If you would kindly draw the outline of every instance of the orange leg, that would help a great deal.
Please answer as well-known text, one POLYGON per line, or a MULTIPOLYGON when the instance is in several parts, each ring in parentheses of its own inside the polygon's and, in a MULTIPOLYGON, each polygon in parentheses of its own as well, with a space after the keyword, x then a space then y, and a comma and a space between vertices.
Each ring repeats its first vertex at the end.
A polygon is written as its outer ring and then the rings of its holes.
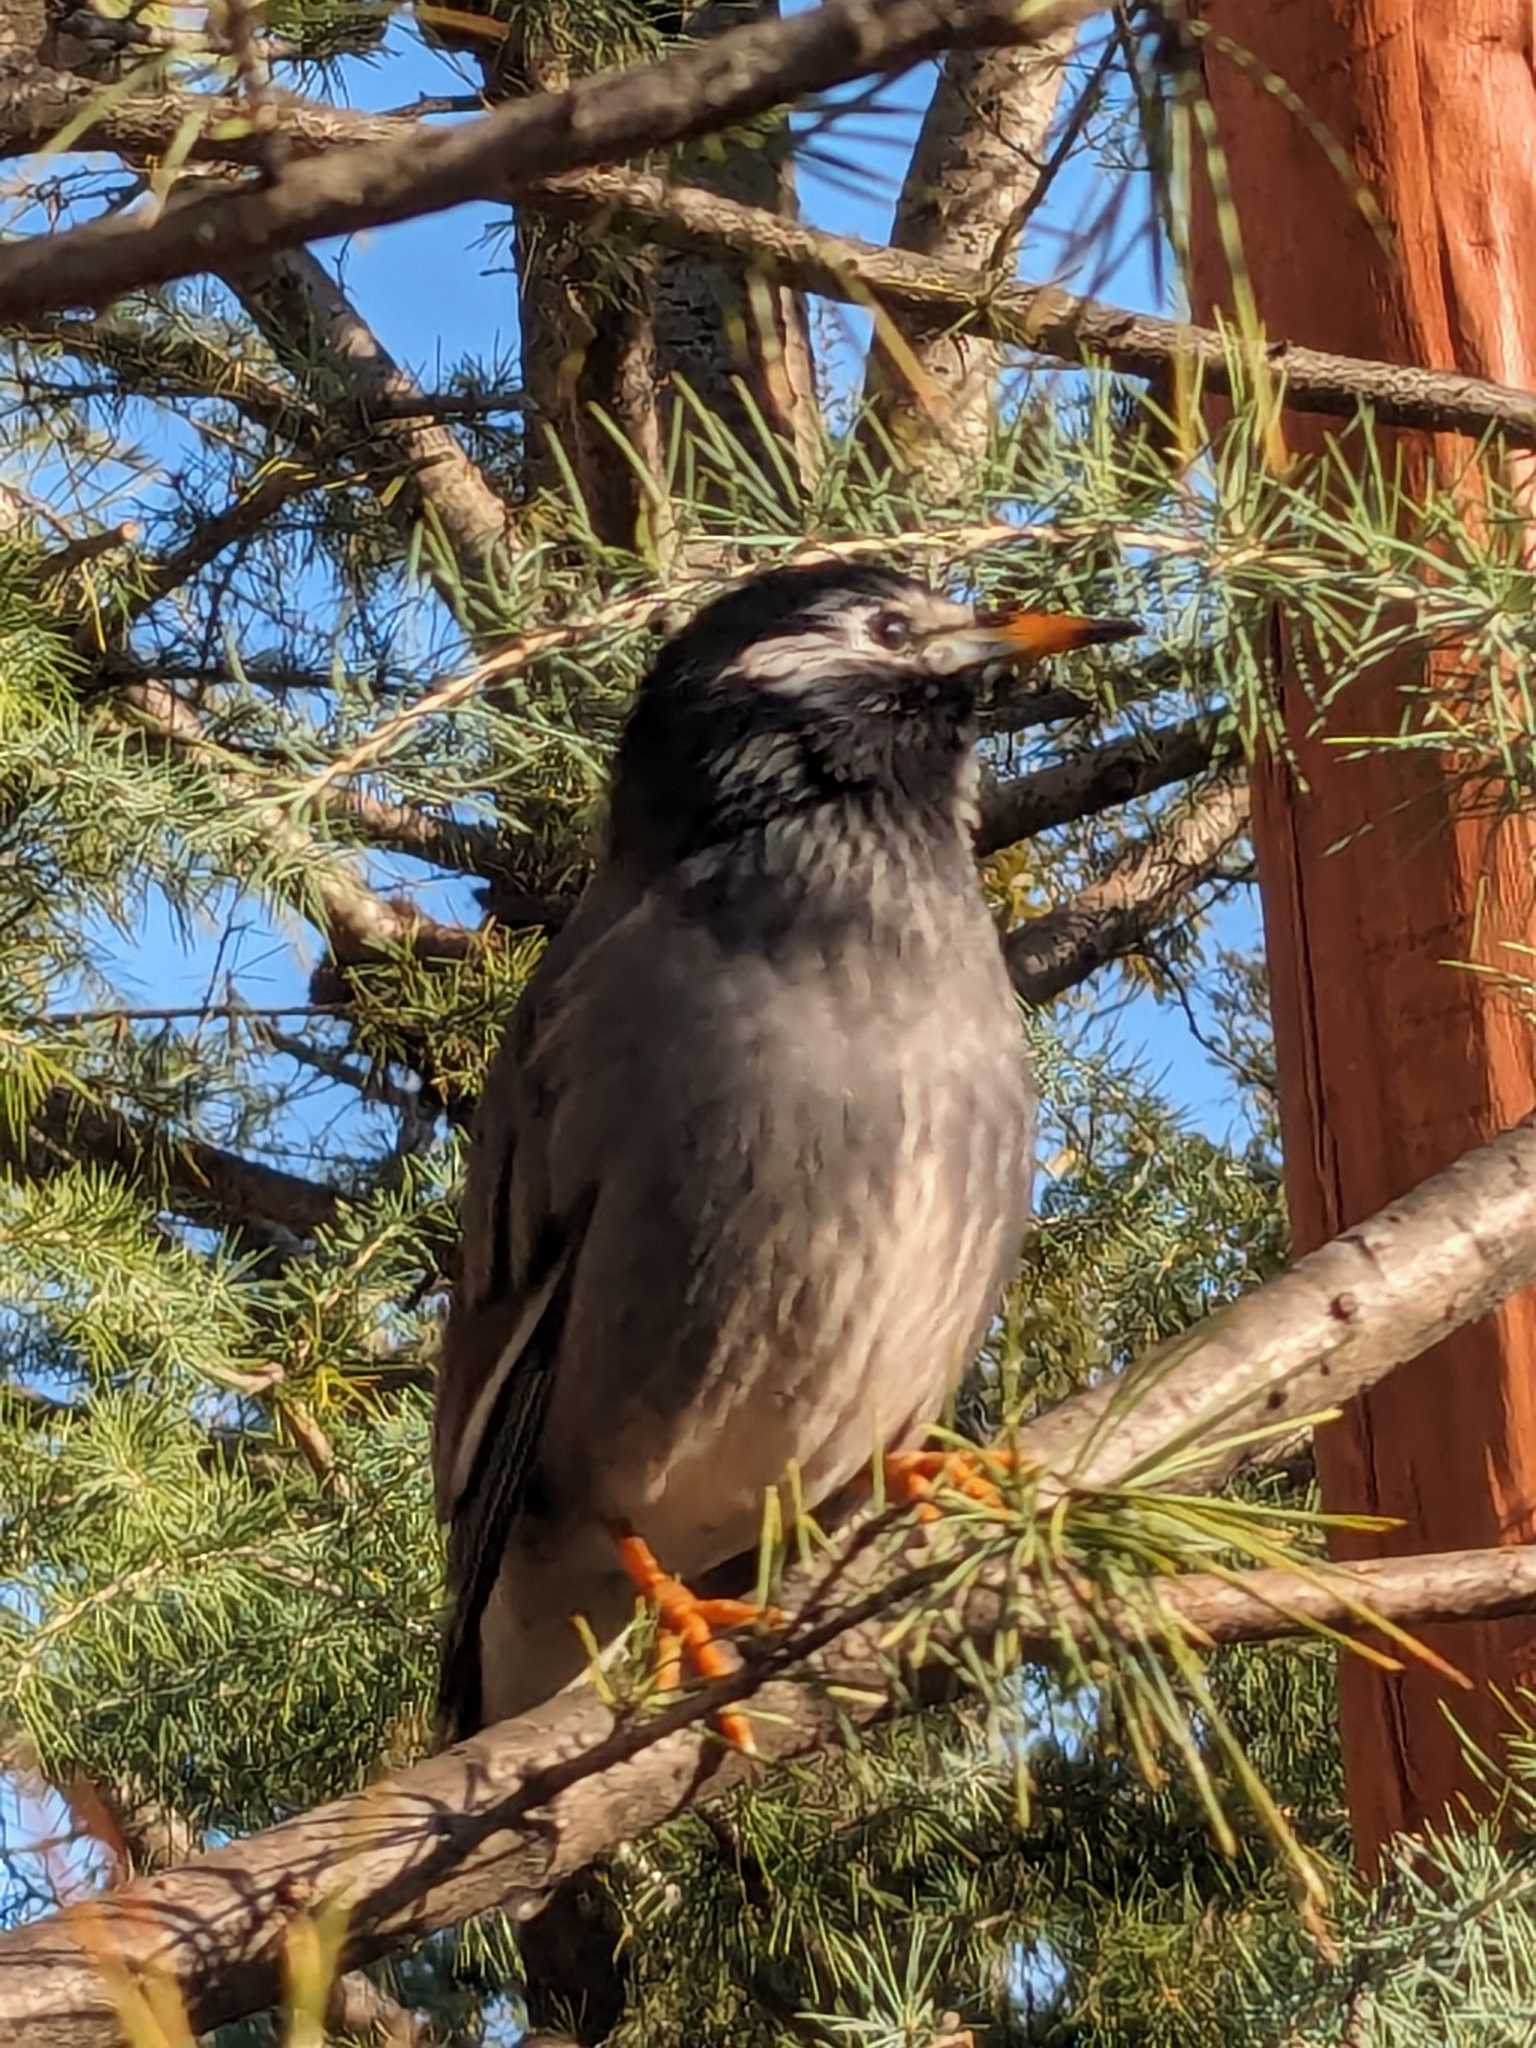
POLYGON ((660 1691, 672 1691, 680 1688, 683 1681, 683 1639, 677 1632, 658 1622, 655 1650, 655 1684, 660 1691))
POLYGON ((1024 1462, 1010 1449, 887 1452, 882 1460, 888 1498, 898 1503, 916 1503, 920 1520, 936 1519, 938 1512, 929 1498, 936 1487, 945 1486, 987 1506, 1004 1507, 1004 1497, 993 1475, 1019 1468, 1024 1462))
MULTIPOLYGON (((665 1688, 679 1684, 684 1663, 705 1680, 729 1676, 732 1668, 714 1638, 714 1631, 777 1618, 771 1613, 744 1599, 698 1599, 685 1584, 665 1572, 644 1540, 630 1531, 615 1531, 620 1562, 639 1592, 654 1605, 658 1615, 657 1680, 665 1688)), ((726 1708, 716 1717, 719 1730, 728 1742, 748 1755, 757 1753, 748 1718, 741 1712, 726 1708)))

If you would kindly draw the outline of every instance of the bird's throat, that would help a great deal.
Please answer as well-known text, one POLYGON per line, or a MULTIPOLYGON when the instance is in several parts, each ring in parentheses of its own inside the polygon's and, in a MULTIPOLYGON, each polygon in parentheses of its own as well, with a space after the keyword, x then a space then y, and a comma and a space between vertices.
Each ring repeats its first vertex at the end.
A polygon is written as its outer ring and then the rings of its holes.
POLYGON ((820 804, 799 806, 701 848, 679 862, 666 887, 678 890, 684 915, 712 929, 726 947, 739 943, 834 952, 844 943, 871 943, 904 956, 931 943, 941 950, 946 932, 985 918, 971 850, 971 811, 957 795, 941 811, 887 801, 828 800, 820 804))

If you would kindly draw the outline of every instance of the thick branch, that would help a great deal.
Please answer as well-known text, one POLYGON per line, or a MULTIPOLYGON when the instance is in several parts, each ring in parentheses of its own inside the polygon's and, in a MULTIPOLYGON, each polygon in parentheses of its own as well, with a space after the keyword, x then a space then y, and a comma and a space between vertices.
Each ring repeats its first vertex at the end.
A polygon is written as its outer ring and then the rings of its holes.
MULTIPOLYGON (((984 856, 1058 826, 1084 819, 1201 774, 1228 751, 1213 739, 1209 720, 1194 719, 1177 726, 1130 735, 987 788, 976 849, 984 856)), ((350 781, 338 789, 330 782, 316 804, 321 813, 364 843, 403 853, 451 870, 499 879, 509 872, 512 851, 493 825, 434 814, 350 781)), ((1047 690, 1013 699, 988 730, 1011 730, 1087 714, 1092 707, 1067 691, 1047 690)), ((500 924, 539 925, 563 920, 575 897, 499 892, 495 912, 500 924)), ((151 682, 151 670, 114 662, 107 671, 119 685, 151 682)), ((256 771, 277 772, 277 765, 230 748, 228 758, 256 771)))
MULTIPOLYGON (((59 1915, 0 1940, 0 2009, 15 2048, 105 2048, 117 2039, 117 2013, 96 1971, 100 1955, 161 1972, 187 1997, 195 2030, 271 2005, 276 1995, 286 1926, 334 1897, 348 1904, 347 1965, 362 1963, 484 1909, 531 1901, 600 1853, 742 1777, 751 1766, 701 1733, 702 1719, 728 1696, 756 1700, 758 1743, 770 1760, 805 1753, 895 1709, 879 1621, 954 1567, 947 1549, 931 1559, 919 1531, 892 1578, 850 1599, 836 1582, 756 1664, 643 1722, 618 1728, 597 1698, 580 1690, 387 1781, 105 1900, 91 1912, 59 1915), (840 1688, 836 1703, 784 1675, 794 1668, 840 1688)), ((1025 1444, 1078 1483, 1117 1483, 1215 1432, 1289 1419, 1322 1401, 1355 1393, 1536 1278, 1536 1119, 1503 1136, 1149 1359, 1127 1384, 1147 1387, 1134 1401, 1120 1389, 1078 1398, 1035 1427, 1025 1444)), ((1408 1626, 1536 1610, 1536 1549, 1504 1548, 1306 1573, 1254 1573, 1238 1585, 1197 1577, 1163 1585, 1163 1610, 1212 1641, 1254 1641, 1294 1633, 1300 1616, 1350 1628, 1362 1592, 1385 1615, 1408 1626)), ((1075 1621, 1069 1604, 1046 1613, 1019 1602, 1008 1562, 990 1568, 935 1629, 985 1645, 1005 1620, 1021 1630, 1023 1655, 1048 1658, 1075 1621)), ((1214 1466, 1170 1472, 1181 1487, 1213 1483, 1214 1466)))
MULTIPOLYGON (((648 251, 655 272, 654 323, 657 369, 673 390, 684 384, 724 431, 752 450, 766 428, 802 488, 810 491, 825 450, 805 298, 790 284, 745 277, 739 265, 709 249, 661 260, 648 251)), ((749 135, 712 139, 674 159, 671 173, 688 183, 738 203, 792 218, 798 213, 794 138, 787 113, 749 135)), ((688 13, 688 33, 700 38, 720 35, 749 18, 783 14, 782 0, 705 0, 688 13)), ((621 248, 609 259, 625 267, 634 261, 621 248)), ((695 472, 698 484, 711 488, 708 465, 695 472)))
MULTIPOLYGON (((249 110, 238 97, 165 90, 113 97, 98 82, 67 71, 32 68, 0 81, 0 155, 25 155, 45 148, 68 126, 80 150, 109 150, 130 159, 159 157, 179 130, 189 159, 261 169, 268 139, 249 121, 249 110)), ((359 113, 280 92, 275 97, 279 126, 293 157, 312 157, 328 149, 397 142, 416 125, 408 115, 359 113)))
POLYGON ((328 2000, 327 2021, 330 2030, 356 2039, 380 2034, 394 2048, 417 2048, 435 2038, 429 2020, 402 2006, 361 1973, 348 1972, 336 1980, 328 2000))
POLYGON ((256 267, 227 266, 223 273, 281 360, 324 418, 346 422, 379 484, 404 476, 406 486, 392 495, 391 510, 408 528, 422 517, 452 565, 446 571, 430 546, 425 555, 444 600, 458 613, 485 579, 488 563, 509 536, 510 510, 451 430, 423 415, 409 416, 404 409, 418 392, 414 379, 397 364, 321 263, 305 250, 295 250, 256 267))
MULTIPOLYGON (((84 43, 93 58, 104 52, 116 53, 126 49, 167 51, 195 55, 228 55, 230 46, 227 38, 202 34, 197 31, 146 23, 132 17, 120 18, 100 14, 88 5, 64 12, 58 24, 59 33, 84 43)), ((264 37, 252 49, 262 63, 302 57, 301 45, 280 37, 264 37)))
MULTIPOLYGON (((1029 1429, 1029 1446, 1045 1463, 1083 1485, 1113 1484, 1149 1470, 1174 1451, 1261 1428, 1279 1433, 1370 1388, 1403 1360, 1418 1356, 1452 1331, 1476 1320, 1536 1277, 1536 1123, 1532 1118, 1423 1183, 1395 1203, 1305 1257, 1266 1286, 1206 1320, 1189 1334, 1158 1347, 1120 1378, 1067 1400, 1029 1429)), ((1255 1455, 1255 1446, 1236 1444, 1178 1481, 1211 1492, 1255 1455)))
POLYGON ((51 553, 38 559, 30 567, 30 577, 38 587, 65 582, 82 566, 129 545, 136 539, 139 529, 135 522, 126 522, 69 541, 51 553))
POLYGON ((1106 875, 1057 909, 1019 925, 1008 936, 1005 948, 1014 987, 1027 1003, 1042 1004, 1083 981, 1107 963, 1130 953, 1185 907, 1191 890, 1213 877, 1249 820, 1249 794, 1245 772, 1234 768, 1213 779, 1192 800, 1115 862, 1106 875))
POLYGON ((1100 10, 1099 0, 963 0, 825 0, 823 5, 783 20, 764 20, 678 51, 660 61, 578 80, 569 90, 514 100, 481 118, 444 130, 413 129, 396 140, 302 159, 271 185, 248 184, 169 207, 152 223, 137 217, 101 221, 0 248, 0 318, 15 321, 52 308, 103 304, 122 293, 233 261, 259 261, 308 241, 429 214, 475 199, 509 199, 528 181, 692 140, 865 75, 901 70, 946 48, 1034 43, 1100 10))
POLYGON ((977 852, 987 855, 1061 825, 1083 819, 1196 776, 1211 767, 1216 747, 1209 720, 1198 719, 1157 731, 1134 734, 986 789, 977 852))
MULTIPOLYGON (((989 788, 984 795, 977 849, 982 857, 1060 825, 1084 819, 1203 773, 1224 753, 1205 719, 1129 736, 989 788)), ((319 809, 364 842, 402 852, 446 868, 496 878, 508 871, 509 850, 492 825, 437 817, 349 782, 340 788, 328 787, 318 799, 319 809)), ((575 898, 498 890, 494 899, 495 919, 503 926, 558 924, 568 912, 575 898)), ((1059 689, 1019 700, 1009 712, 1009 729, 1085 714, 1091 706, 1059 689)), ((1138 939, 1151 929, 1154 919, 1136 929, 1138 939)))
MULTIPOLYGON (((655 318, 657 262, 653 253, 589 233, 581 218, 552 219, 518 206, 513 226, 522 375, 537 412, 524 444, 523 481, 525 501, 580 502, 591 534, 603 545, 665 557, 674 538, 671 512, 647 492, 641 473, 665 474, 667 434, 655 318), (630 459, 616 459, 615 433, 626 442, 630 459)), ((530 93, 566 90, 572 82, 574 53, 569 36, 545 9, 517 9, 500 44, 481 44, 477 54, 488 100, 495 105, 530 93)), ((692 32, 688 9, 677 14, 678 26, 692 32)), ((742 194, 761 205, 761 194, 742 194)))
MULTIPOLYGON (((462 820, 397 800, 355 781, 325 794, 316 809, 348 839, 410 856, 453 871, 504 880, 513 866, 512 848, 491 822, 462 820)), ((112 649, 96 666, 96 679, 139 711, 152 730, 188 757, 200 757, 210 769, 234 775, 280 779, 287 765, 276 751, 213 741, 186 695, 172 692, 168 671, 112 649)), ((324 671, 299 672, 279 679, 255 665, 246 668, 244 679, 259 685, 322 691, 332 687, 333 678, 324 671)), ((191 671, 176 677, 198 698, 204 689, 228 686, 233 678, 226 668, 191 671)), ((569 899, 541 898, 538 904, 559 918, 569 907, 569 899)), ((462 945, 460 938, 450 936, 450 952, 462 945)), ((531 915, 526 922, 543 923, 542 915, 531 915)), ((462 928, 444 927, 452 935, 462 928)))
MULTIPOLYGON (((1228 340, 1215 331, 1124 309, 1048 287, 1008 283, 968 268, 815 230, 769 211, 641 174, 587 169, 541 182, 537 145, 517 144, 519 203, 606 215, 636 236, 700 253, 728 254, 782 283, 842 302, 880 305, 889 314, 1071 363, 1104 363, 1128 374, 1154 378, 1176 361, 1199 367, 1212 391, 1228 390, 1228 340)), ((140 283, 214 266, 211 251, 258 253, 294 245, 322 230, 271 217, 252 187, 179 207, 157 226, 96 225, 0 250, 0 317, 19 321, 61 305, 100 303, 140 283), (251 205, 249 233, 235 233, 246 213, 221 226, 213 209, 251 205), (112 235, 98 274, 87 240, 112 235)), ((1518 444, 1536 444, 1536 393, 1459 373, 1333 354, 1279 340, 1265 348, 1265 362, 1296 409, 1345 418, 1367 404, 1382 424, 1479 434, 1493 426, 1518 444)), ((131 154, 161 155, 182 133, 190 114, 205 113, 205 132, 193 156, 259 165, 266 138, 243 130, 237 101, 168 94, 104 105, 82 140, 131 154)), ((441 140, 398 116, 364 114, 282 99, 278 102, 283 135, 299 165, 282 182, 285 193, 303 168, 340 183, 344 165, 373 166, 441 140)), ((99 94, 84 81, 51 73, 44 85, 0 86, 0 149, 23 150, 44 144, 99 94)), ((1097 9, 1064 0, 1016 40, 1031 43, 1097 9)), ((513 180, 498 170, 457 197, 505 197, 513 180)), ((545 107, 560 95, 545 95, 499 110, 488 123, 545 107)), ((293 210, 317 209, 321 198, 305 188, 293 210)), ((783 25, 787 30, 835 11, 825 6, 783 25)), ((414 211, 384 178, 401 218, 414 211)), ((372 176, 358 179, 360 195, 373 192, 372 176)), ((582 82, 578 92, 594 92, 602 79, 582 82)), ((485 122, 456 131, 478 136, 485 122)), ((594 145, 588 163, 610 153, 594 145)), ((458 203, 450 196, 418 210, 458 203)))
POLYGON ((365 843, 403 853, 451 870, 488 876, 502 874, 508 865, 506 845, 493 825, 438 816, 356 785, 329 794, 322 808, 365 843))
MULTIPOLYGON (((541 204, 610 207, 615 226, 674 247, 728 250, 765 274, 836 301, 877 304, 899 321, 948 322, 953 333, 970 333, 1066 363, 1102 363, 1134 376, 1153 377, 1175 361, 1199 368, 1210 391, 1229 392, 1229 352, 1238 345, 1213 330, 1122 309, 1047 286, 1012 283, 901 251, 830 234, 649 177, 626 172, 590 172, 523 196, 541 204)), ((1293 408, 1347 418, 1365 403, 1384 424, 1480 434, 1493 425, 1519 444, 1536 444, 1536 394, 1458 373, 1349 357, 1296 346, 1282 339, 1267 345, 1263 359, 1293 408)))
MULTIPOLYGON (((1043 147, 1062 88, 1077 29, 1069 27, 1033 48, 949 52, 926 113, 897 204, 890 238, 892 246, 1002 280, 1012 274, 1024 214, 1043 167, 1043 147)), ((893 351, 883 322, 876 322, 867 369, 866 393, 889 441, 936 491, 961 485, 985 453, 995 403, 998 345, 948 316, 908 325, 903 347, 893 351)))
MULTIPOLYGON (((899 1705, 877 1623, 890 1603, 872 1595, 807 1663, 817 1688, 780 1677, 774 1664, 718 1685, 649 1722, 620 1729, 592 1694, 576 1692, 368 1789, 187 1865, 0 1938, 0 2009, 13 2048, 111 2048, 119 2038, 117 2012, 97 1959, 172 1982, 187 2001, 194 2031, 265 2009, 279 1995, 283 1935, 290 1921, 335 1899, 349 1904, 345 1961, 356 1966, 489 1908, 527 1906, 586 1864, 703 1796, 715 1797, 743 1779, 752 1766, 699 1730, 707 1706, 750 1694, 761 1711, 754 1722, 763 1758, 774 1763, 805 1755, 889 1716, 899 1705)), ((1298 1635, 1311 1623, 1358 1633, 1361 1602, 1403 1627, 1536 1611, 1536 1550, 1502 1549, 1368 1563, 1343 1571, 1256 1571, 1238 1581, 1194 1576, 1163 1589, 1165 1625, 1211 1644, 1256 1643, 1298 1635)), ((1021 1606, 1004 1566, 978 1574, 958 1611, 931 1632, 934 1647, 987 1646, 1005 1626, 1022 1659, 1051 1662, 1080 1624, 1072 1596, 1060 1595, 1050 1613, 1021 1606)), ((1124 1622, 1128 1634, 1144 1636, 1147 1616, 1139 1609, 1124 1622)), ((910 1573, 908 1591, 934 1574, 910 1573)))

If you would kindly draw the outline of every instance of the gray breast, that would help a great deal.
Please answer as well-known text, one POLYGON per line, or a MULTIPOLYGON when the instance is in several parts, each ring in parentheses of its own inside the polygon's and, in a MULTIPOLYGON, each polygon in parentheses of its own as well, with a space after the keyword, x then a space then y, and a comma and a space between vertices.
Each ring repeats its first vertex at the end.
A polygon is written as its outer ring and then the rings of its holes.
POLYGON ((812 1506, 847 1484, 875 1453, 933 1417, 979 1342, 1019 1247, 1029 1196, 1033 1101, 1015 1009, 995 938, 967 867, 939 879, 925 867, 914 876, 890 869, 883 902, 860 879, 853 918, 786 919, 781 943, 742 945, 693 903, 657 907, 611 944, 564 1023, 566 1064, 592 1050, 584 1087, 565 1092, 567 1126, 552 1149, 563 1174, 597 1189, 561 1344, 543 1455, 556 1515, 633 1521, 675 1571, 694 1574, 756 1542, 764 1493, 795 1460, 812 1506))

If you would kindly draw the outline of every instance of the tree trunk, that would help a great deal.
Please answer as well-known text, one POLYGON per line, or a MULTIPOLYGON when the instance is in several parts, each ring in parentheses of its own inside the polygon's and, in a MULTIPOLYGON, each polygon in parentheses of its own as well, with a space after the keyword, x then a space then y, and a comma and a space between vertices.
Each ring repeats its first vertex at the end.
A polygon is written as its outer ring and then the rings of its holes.
MULTIPOLYGON (((924 120, 896 209, 890 244, 998 277, 1012 278, 1027 214, 1044 168, 1046 139, 1060 98, 1078 29, 1069 27, 1033 46, 949 52, 924 120)), ((930 492, 945 497, 964 490, 985 456, 998 399, 999 347, 986 337, 962 334, 943 320, 904 324, 905 347, 893 357, 877 323, 869 354, 865 394, 889 446, 930 492)))
MULTIPOLYGON (((1199 37, 1260 314, 1269 335, 1369 357, 1458 369, 1528 387, 1536 383, 1536 106, 1527 0, 1207 0, 1199 20, 1259 60, 1247 69, 1199 37), (1344 148, 1387 219, 1396 250, 1381 247, 1346 181, 1263 78, 1276 74, 1344 148)), ((1309 729, 1310 708, 1280 645, 1283 709, 1301 776, 1270 753, 1255 768, 1255 829, 1273 995, 1288 1194, 1298 1252, 1310 1249, 1531 1109, 1536 1098, 1536 1038, 1485 980, 1447 962, 1509 963, 1501 942, 1531 936, 1536 829, 1527 815, 1500 823, 1474 815, 1441 757, 1382 751, 1348 762, 1309 729)), ((1353 1557, 1531 1540, 1536 1531, 1536 1301, 1527 1293, 1349 1406, 1343 1421, 1318 1432, 1318 1462, 1326 1507, 1402 1518, 1400 1531, 1339 1541, 1353 1557)), ((1390 1678, 1346 1656, 1341 1677, 1343 1743, 1357 1853, 1370 1868, 1391 1831, 1416 1827, 1473 1788, 1440 1705, 1446 1689, 1419 1665, 1390 1678)), ((1423 1631, 1480 1689, 1453 1702, 1461 1723, 1495 1753, 1507 1719, 1485 1689, 1536 1678, 1536 1634, 1523 1619, 1423 1631)), ((1409 675, 1399 661, 1354 686, 1331 719, 1334 731, 1395 732, 1409 675)), ((1232 303, 1226 262, 1210 196, 1196 202, 1196 317, 1232 303)), ((1411 445, 1421 475, 1468 461, 1468 442, 1411 445)), ((1305 420, 1287 426, 1293 449, 1321 445, 1305 420)))
MULTIPOLYGON (((762 452, 762 428, 787 452, 791 473, 808 486, 819 457, 819 418, 808 324, 801 294, 700 255, 674 254, 659 262, 655 250, 626 242, 610 247, 583 222, 539 210, 517 210, 517 255, 524 384, 535 405, 529 464, 531 488, 562 492, 573 475, 593 530, 601 540, 624 549, 643 543, 664 559, 675 539, 666 510, 653 503, 602 418, 617 428, 647 471, 662 478, 680 381, 770 475, 776 467, 762 452)), ((747 140, 709 141, 674 161, 673 175, 689 185, 792 217, 796 209, 788 122, 747 140)), ((488 91, 497 98, 513 85, 559 90, 571 75, 560 44, 532 14, 486 72, 488 91)), ((776 0, 705 0, 705 4, 650 11, 671 31, 701 41, 776 9, 776 0)), ((693 477, 695 497, 718 496, 707 476, 693 477)), ((700 441, 696 421, 684 412, 684 435, 700 441)))
MULTIPOLYGON (((680 378, 767 471, 759 419, 788 456, 792 474, 808 487, 821 459, 820 423, 808 322, 803 298, 797 291, 698 255, 676 254, 658 269, 655 311, 658 356, 663 375, 674 384, 680 378)), ((753 144, 709 142, 682 155, 674 168, 678 181, 793 219, 798 209, 789 124, 782 118, 753 144)), ((707 0, 687 13, 687 34, 701 41, 778 10, 777 0, 707 0)))
MULTIPOLYGON (((515 234, 523 385, 534 406, 528 425, 528 490, 566 497, 573 487, 596 539, 617 549, 665 545, 637 470, 614 437, 619 435, 639 465, 659 479, 664 459, 652 301, 655 265, 652 251, 593 243, 580 222, 518 207, 515 234)), ((515 17, 516 31, 486 70, 487 94, 494 101, 516 91, 566 90, 573 76, 559 28, 536 12, 515 17)))

